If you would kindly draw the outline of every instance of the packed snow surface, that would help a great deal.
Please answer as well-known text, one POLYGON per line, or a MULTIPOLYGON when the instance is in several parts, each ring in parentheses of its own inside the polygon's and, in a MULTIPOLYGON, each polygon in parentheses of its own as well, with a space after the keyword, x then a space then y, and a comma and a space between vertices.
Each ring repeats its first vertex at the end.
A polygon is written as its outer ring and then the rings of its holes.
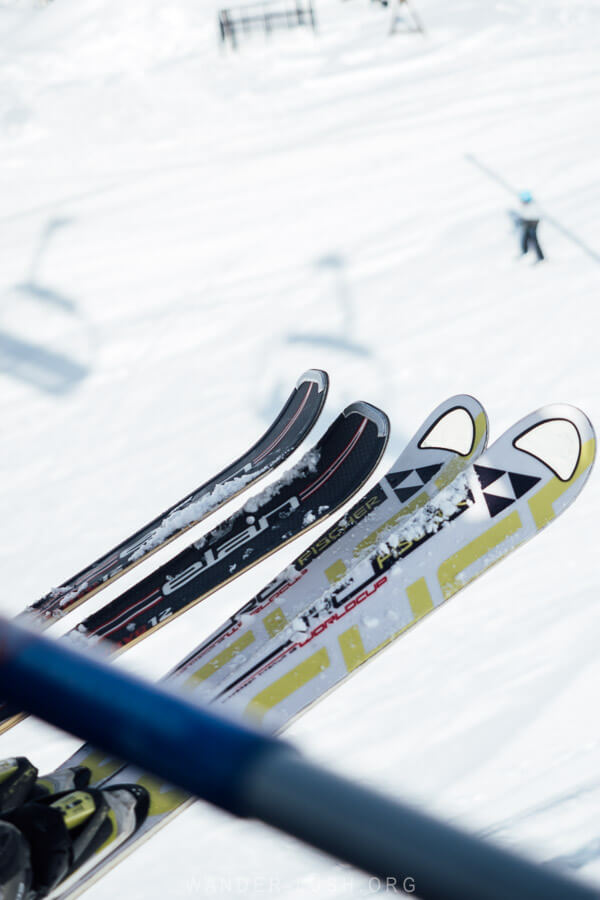
MULTIPOLYGON (((369 0, 317 0, 318 34, 305 30, 248 38, 235 54, 217 46, 216 6, 203 0, 58 0, 43 6, 28 0, 0 0, 0 559, 3 612, 15 614, 214 475, 261 434, 307 367, 327 368, 332 382, 327 408, 309 446, 347 403, 367 399, 389 413, 393 433, 381 474, 432 409, 450 393, 472 392, 489 410, 492 441, 524 414, 553 401, 576 403, 599 425, 600 183, 598 160, 600 73, 598 0, 416 0, 427 32, 387 35, 390 11, 369 0), (548 262, 520 259, 512 218, 521 188, 530 189, 544 214, 539 236, 548 262)), ((414 629, 291 727, 287 735, 316 760, 461 825, 600 884, 599 582, 596 546, 600 490, 594 474, 577 503, 543 533, 414 629)), ((374 885, 363 876, 253 822, 239 822, 197 803, 90 890, 88 898, 241 897, 369 897, 374 885)), ((290 562, 304 537, 126 654, 116 663, 157 679, 290 562)), ((78 742, 31 719, 0 738, 0 755, 28 754, 43 772, 73 752, 78 742)), ((84 605, 89 613, 218 522, 215 516, 84 605)), ((77 611, 54 631, 75 625, 77 611)))

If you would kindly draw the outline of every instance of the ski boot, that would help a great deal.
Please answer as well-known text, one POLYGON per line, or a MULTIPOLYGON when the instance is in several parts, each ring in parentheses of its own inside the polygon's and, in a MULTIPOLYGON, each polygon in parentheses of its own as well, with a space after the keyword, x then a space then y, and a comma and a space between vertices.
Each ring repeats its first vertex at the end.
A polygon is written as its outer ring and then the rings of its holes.
POLYGON ((0 818, 0 896, 5 900, 37 900, 47 896, 59 885, 63 888, 71 877, 79 877, 117 847, 139 828, 147 815, 149 804, 149 793, 139 785, 118 785, 110 788, 74 790, 39 797, 14 808, 0 818))
POLYGON ((50 774, 42 778, 38 778, 38 770, 25 756, 5 759, 0 761, 0 815, 28 801, 65 791, 85 788, 89 783, 91 772, 87 767, 79 766, 64 769, 50 774))

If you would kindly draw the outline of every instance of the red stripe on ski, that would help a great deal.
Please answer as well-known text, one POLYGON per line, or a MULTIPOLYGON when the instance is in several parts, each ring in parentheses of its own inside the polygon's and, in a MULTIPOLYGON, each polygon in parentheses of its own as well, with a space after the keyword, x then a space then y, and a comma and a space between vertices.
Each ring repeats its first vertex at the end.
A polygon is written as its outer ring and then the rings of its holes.
POLYGON ((309 396, 314 386, 314 382, 311 382, 307 392, 300 406, 295 414, 277 438, 274 439, 270 446, 269 446, 258 456, 252 460, 253 464, 261 461, 283 438, 298 418, 307 402, 309 396))
POLYGON ((302 502, 317 490, 323 486, 335 472, 344 461, 358 441, 367 424, 368 419, 364 418, 355 435, 345 449, 320 477, 305 489, 299 496, 302 502))
POLYGON ((150 598, 159 593, 159 600, 163 598, 163 594, 157 590, 159 589, 155 589, 145 597, 137 601, 129 607, 119 613, 108 621, 100 625, 92 631, 87 633, 90 637, 94 635, 100 630, 122 618, 122 617, 132 610, 134 611, 124 622, 120 622, 112 629, 101 636, 102 639, 108 634, 120 627, 127 624, 135 614, 139 614, 142 610, 136 608, 141 604, 145 603, 150 598))

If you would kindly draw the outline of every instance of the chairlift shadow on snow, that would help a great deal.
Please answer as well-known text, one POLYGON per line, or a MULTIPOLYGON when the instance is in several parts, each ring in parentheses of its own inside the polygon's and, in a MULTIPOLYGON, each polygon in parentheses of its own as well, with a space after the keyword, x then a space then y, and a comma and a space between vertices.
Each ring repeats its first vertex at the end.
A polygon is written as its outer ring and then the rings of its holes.
POLYGON ((88 367, 64 355, 35 344, 24 341, 5 332, 0 332, 0 374, 8 374, 48 393, 57 394, 64 394, 76 387, 91 371, 88 367))
POLYGON ((68 313, 76 314, 77 307, 74 300, 45 284, 40 276, 43 260, 47 253, 49 245, 57 231, 71 224, 73 220, 68 218, 54 218, 49 220, 41 232, 32 256, 28 274, 25 280, 15 285, 15 290, 41 301, 51 304, 68 313))
POLYGON ((354 339, 351 334, 355 331, 355 316, 353 299, 346 275, 346 261, 340 254, 332 253, 319 258, 313 265, 317 272, 325 276, 329 283, 325 291, 324 302, 332 298, 340 316, 340 326, 336 333, 315 331, 289 332, 285 339, 288 344, 305 344, 323 348, 335 349, 355 356, 367 358, 373 355, 370 348, 354 339))
POLYGON ((342 337, 338 337, 334 335, 330 335, 306 332, 302 334, 293 334, 288 336, 287 343, 292 344, 306 344, 323 348, 330 348, 366 358, 372 355, 370 349, 362 345, 354 343, 342 337))
POLYGON ((289 390, 289 381, 281 372, 281 359, 285 360, 285 367, 288 372, 311 367, 323 368, 333 373, 348 372, 350 376, 347 381, 341 381, 337 375, 331 385, 330 396, 337 403, 344 405, 357 399, 359 385, 365 392, 371 384, 387 384, 391 379, 385 363, 378 355, 377 350, 361 340, 362 335, 357 306, 348 272, 346 255, 333 251, 317 257, 305 270, 309 282, 295 286, 298 296, 308 297, 308 308, 296 317, 296 321, 311 323, 306 327, 283 331, 273 345, 273 334, 268 338, 268 357, 279 360, 278 365, 264 366, 265 356, 261 355, 260 377, 265 381, 260 393, 263 400, 258 411, 261 417, 270 419, 281 406, 289 390))
MULTIPOLYGON (((89 366, 64 353, 3 330, 0 334, 0 373, 11 376, 50 394, 64 394, 75 388, 90 372, 89 366)), ((13 286, 13 292, 24 298, 40 302, 61 314, 78 317, 77 303, 71 298, 46 283, 40 272, 50 244, 57 231, 71 224, 72 219, 59 217, 50 219, 41 231, 33 253, 26 278, 13 286)))
POLYGON ((75 304, 72 299, 60 293, 33 281, 25 281, 15 285, 15 290, 41 301, 46 302, 62 309, 66 312, 75 312, 75 304))

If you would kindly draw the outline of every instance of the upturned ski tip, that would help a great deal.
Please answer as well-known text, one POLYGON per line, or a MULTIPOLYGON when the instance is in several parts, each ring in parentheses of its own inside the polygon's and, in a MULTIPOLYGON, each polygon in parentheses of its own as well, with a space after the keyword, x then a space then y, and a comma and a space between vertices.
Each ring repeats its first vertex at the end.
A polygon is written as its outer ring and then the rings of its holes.
POLYGON ((378 437, 388 436, 390 432, 390 422, 388 416, 380 409, 364 401, 358 401, 346 407, 343 411, 344 418, 356 413, 364 417, 375 423, 378 437))
POLYGON ((482 452, 487 444, 489 425, 487 414, 481 403, 473 395, 457 394, 447 399, 436 408, 425 421, 420 431, 414 438, 420 450, 440 450, 455 453, 466 459, 471 458, 475 450, 482 452))
POLYGON ((545 406, 520 420, 508 433, 514 448, 537 459, 553 472, 560 482, 567 483, 574 482, 584 475, 584 482, 589 476, 596 457, 596 437, 594 427, 585 413, 575 406, 560 403, 545 406))
POLYGON ((318 392, 320 393, 328 389, 329 381, 329 376, 324 370, 314 369, 309 369, 302 374, 296 383, 295 387, 298 388, 303 384, 307 382, 313 382, 317 384, 318 392))

